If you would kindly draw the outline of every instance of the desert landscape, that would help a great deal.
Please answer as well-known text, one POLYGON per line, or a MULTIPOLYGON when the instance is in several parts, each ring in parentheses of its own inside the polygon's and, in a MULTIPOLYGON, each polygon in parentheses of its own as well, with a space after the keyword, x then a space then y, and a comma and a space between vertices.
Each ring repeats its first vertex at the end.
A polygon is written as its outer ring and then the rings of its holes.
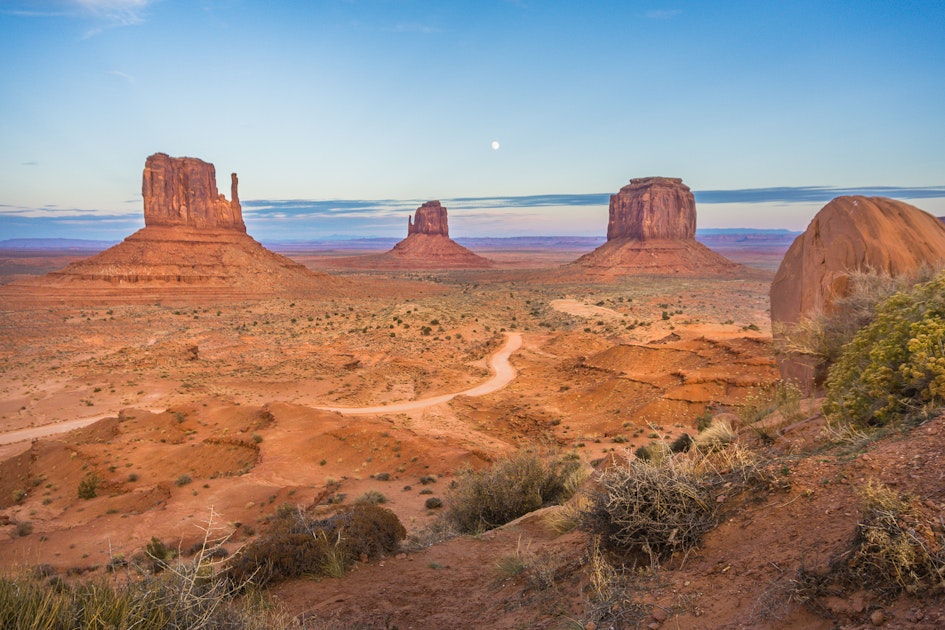
POLYGON ((607 240, 592 252, 552 240, 524 251, 514 239, 477 254, 449 239, 445 209, 437 201, 422 205, 408 223, 408 245, 384 252, 292 249, 292 259, 271 252, 245 233, 234 173, 230 201, 217 193, 212 163, 157 154, 147 159, 143 184, 145 229, 90 257, 51 248, 7 250, 3 262, 0 394, 0 561, 8 578, 67 590, 91 583, 123 588, 197 570, 201 584, 227 585, 212 607, 213 614, 261 600, 239 623, 302 628, 533 628, 940 627, 945 621, 942 596, 945 420, 931 398, 924 414, 844 429, 823 412, 824 381, 807 355, 784 343, 805 313, 845 312, 866 269, 906 279, 945 260, 945 226, 904 202, 844 197, 828 204, 794 243, 720 242, 727 258, 696 241, 696 205, 687 186, 675 178, 636 178, 611 198, 607 240), (865 497, 906 506, 893 520, 909 531, 891 559, 863 544, 871 508, 865 497), (830 252, 829 271, 815 264, 830 252), (877 241, 875 221, 888 222, 877 241), (840 250, 836 239, 861 244, 840 250), (887 236, 898 230, 909 247, 887 236))

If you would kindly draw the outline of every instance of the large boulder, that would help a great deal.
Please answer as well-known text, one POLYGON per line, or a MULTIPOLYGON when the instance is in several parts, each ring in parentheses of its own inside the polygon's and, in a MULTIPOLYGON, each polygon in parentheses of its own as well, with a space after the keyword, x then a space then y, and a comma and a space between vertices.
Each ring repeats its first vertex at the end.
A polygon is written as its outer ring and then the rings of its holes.
MULTIPOLYGON (((935 267, 945 262, 945 225, 935 217, 907 203, 883 197, 843 196, 832 200, 817 213, 803 234, 797 237, 786 254, 775 276, 770 291, 770 310, 773 330, 777 338, 786 330, 807 318, 812 318, 822 313, 831 314, 838 299, 848 296, 851 272, 872 271, 895 276, 914 275, 924 267, 935 267)), ((798 382, 808 390, 813 383, 813 366, 801 357, 782 356, 779 361, 783 376, 798 382)))
POLYGON ((238 194, 238 179, 235 173, 231 174, 231 201, 218 193, 214 165, 195 158, 186 157, 173 158, 163 153, 156 153, 147 158, 143 175, 142 188, 145 226, 172 227, 176 226, 196 228, 246 230, 242 217, 238 194))
POLYGON ((915 273, 925 266, 935 266, 945 261, 945 225, 935 217, 907 203, 883 197, 843 196, 834 199, 817 213, 803 234, 797 237, 786 254, 775 276, 770 290, 771 318, 774 325, 795 324, 806 316, 823 312, 829 313, 834 302, 847 294, 849 274, 854 271, 874 271, 896 276, 915 273))

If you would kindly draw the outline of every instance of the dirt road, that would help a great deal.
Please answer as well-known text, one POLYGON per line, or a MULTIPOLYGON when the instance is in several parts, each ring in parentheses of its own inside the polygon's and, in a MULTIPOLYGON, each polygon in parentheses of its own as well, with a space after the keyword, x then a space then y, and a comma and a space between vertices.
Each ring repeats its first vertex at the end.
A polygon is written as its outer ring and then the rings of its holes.
MULTIPOLYGON (((507 333, 506 344, 489 359, 489 366, 495 373, 489 380, 477 386, 464 391, 417 400, 378 406, 352 408, 340 407, 317 407, 320 409, 339 412, 345 415, 364 415, 382 413, 392 413, 418 410, 446 402, 460 395, 477 397, 489 394, 503 388, 516 377, 516 371, 509 361, 510 355, 522 347, 522 333, 507 333)), ((0 446, 58 434, 87 426, 104 418, 118 415, 113 413, 65 421, 52 424, 0 433, 0 446)), ((150 410, 156 414, 165 410, 150 410)))
POLYGON ((489 359, 489 366, 495 373, 489 380, 475 387, 459 392, 416 400, 369 407, 317 407, 324 410, 337 412, 347 415, 363 415, 385 413, 394 413, 418 410, 446 402, 460 395, 475 397, 486 395, 501 389, 510 383, 516 376, 517 372, 509 361, 510 355, 522 347, 522 334, 514 333, 507 333, 506 344, 489 359))

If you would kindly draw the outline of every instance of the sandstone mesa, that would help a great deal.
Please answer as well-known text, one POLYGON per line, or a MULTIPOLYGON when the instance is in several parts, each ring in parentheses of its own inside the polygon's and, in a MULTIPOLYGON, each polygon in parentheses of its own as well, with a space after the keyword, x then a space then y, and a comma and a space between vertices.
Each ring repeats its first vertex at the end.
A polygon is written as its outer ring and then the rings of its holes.
POLYGON ((572 263, 592 275, 728 275, 737 271, 740 267, 695 240, 696 220, 695 200, 691 190, 678 178, 658 177, 634 178, 616 194, 610 197, 607 243, 572 263))
POLYGON ((231 174, 231 201, 218 193, 214 165, 192 157, 174 158, 161 152, 147 158, 142 178, 142 189, 145 226, 116 245, 94 256, 71 263, 63 269, 23 284, 38 297, 45 290, 55 289, 57 299, 84 298, 92 295, 135 300, 164 295, 177 296, 189 295, 210 298, 245 297, 262 295, 323 293, 327 288, 341 285, 343 281, 323 273, 313 272, 302 265, 267 249, 247 234, 239 200, 237 174, 231 174))

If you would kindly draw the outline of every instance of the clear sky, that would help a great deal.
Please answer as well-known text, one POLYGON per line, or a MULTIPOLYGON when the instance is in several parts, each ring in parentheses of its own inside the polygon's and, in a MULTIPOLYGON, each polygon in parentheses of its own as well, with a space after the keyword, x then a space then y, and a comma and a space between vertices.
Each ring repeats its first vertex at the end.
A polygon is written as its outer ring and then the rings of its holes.
POLYGON ((402 234, 407 213, 427 199, 441 199, 450 211, 451 234, 460 236, 551 234, 604 235, 607 217, 607 196, 636 176, 680 176, 697 194, 700 227, 754 227, 803 229, 834 188, 847 192, 886 186, 899 188, 890 195, 945 215, 945 1, 730 1, 342 0, 275 1, 225 0, 0 0, 0 237, 57 236, 120 238, 142 225, 141 174, 146 156, 158 151, 215 163, 221 190, 229 195, 228 174, 236 170, 250 234, 266 238, 316 239, 331 236, 386 236, 402 234), (807 187, 827 190, 813 201, 807 187))

